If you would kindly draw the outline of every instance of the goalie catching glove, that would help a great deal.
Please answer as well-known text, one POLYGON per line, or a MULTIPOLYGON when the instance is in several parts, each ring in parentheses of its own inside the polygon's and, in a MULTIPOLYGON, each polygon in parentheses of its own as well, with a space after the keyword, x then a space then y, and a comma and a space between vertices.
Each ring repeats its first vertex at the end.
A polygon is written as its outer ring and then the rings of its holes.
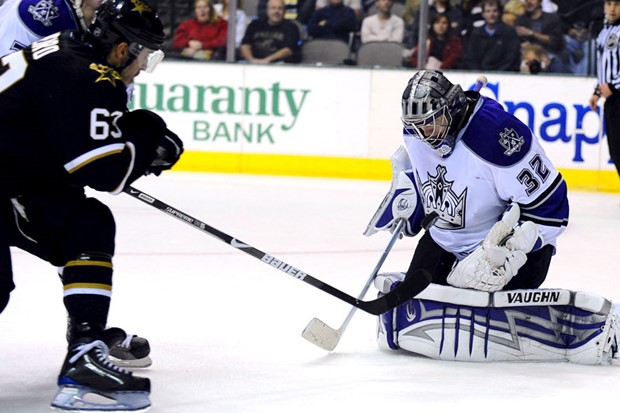
POLYGON ((536 245, 540 245, 539 233, 535 224, 529 220, 519 225, 520 209, 517 204, 513 204, 504 214, 501 220, 493 226, 479 247, 468 256, 457 264, 448 277, 447 282, 453 286, 491 292, 501 290, 517 273, 520 268, 525 264, 527 259, 526 254, 533 250, 536 245))
POLYGON ((412 167, 405 149, 401 146, 391 157, 392 171, 392 181, 390 189, 364 231, 364 235, 369 236, 381 231, 387 230, 392 233, 397 226, 397 222, 403 218, 406 222, 403 231, 405 236, 414 236, 421 230, 420 223, 424 215, 416 188, 412 167))

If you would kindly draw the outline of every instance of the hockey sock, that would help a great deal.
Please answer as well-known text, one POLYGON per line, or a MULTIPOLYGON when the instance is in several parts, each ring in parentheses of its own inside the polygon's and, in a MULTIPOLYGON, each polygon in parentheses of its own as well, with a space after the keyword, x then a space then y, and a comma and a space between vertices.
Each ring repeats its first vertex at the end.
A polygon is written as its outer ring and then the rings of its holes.
POLYGON ((81 254, 77 259, 67 262, 63 269, 62 279, 64 287, 64 303, 67 310, 70 322, 73 326, 85 323, 106 326, 112 290, 112 270, 111 256, 104 254, 81 254))

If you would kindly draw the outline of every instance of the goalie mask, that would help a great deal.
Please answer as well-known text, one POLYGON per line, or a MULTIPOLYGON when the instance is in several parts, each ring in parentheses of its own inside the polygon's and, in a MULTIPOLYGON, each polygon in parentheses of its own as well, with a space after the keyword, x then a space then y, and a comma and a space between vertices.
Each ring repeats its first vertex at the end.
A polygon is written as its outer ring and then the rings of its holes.
POLYGON ((402 96, 402 120, 405 131, 411 135, 423 141, 436 151, 442 157, 449 156, 454 148, 460 126, 467 104, 467 100, 461 86, 452 84, 440 71, 428 70, 423 70, 416 73, 409 82, 402 96))
POLYGON ((115 45, 123 41, 129 42, 129 50, 132 58, 126 63, 125 67, 129 65, 134 59, 138 58, 146 63, 140 67, 147 72, 151 73, 164 56, 161 50, 165 36, 162 23, 154 7, 146 0, 105 0, 97 10, 95 20, 90 29, 91 33, 99 42, 107 53, 115 45))

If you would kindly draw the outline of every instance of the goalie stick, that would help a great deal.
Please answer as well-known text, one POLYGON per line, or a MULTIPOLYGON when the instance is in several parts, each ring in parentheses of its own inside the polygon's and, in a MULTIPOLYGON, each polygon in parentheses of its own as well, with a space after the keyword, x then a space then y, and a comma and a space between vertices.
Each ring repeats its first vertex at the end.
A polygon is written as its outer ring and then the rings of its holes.
MULTIPOLYGON (((333 351, 338 344, 340 339, 344 333, 357 309, 353 306, 339 329, 334 329, 316 317, 310 321, 302 333, 302 337, 317 346, 327 351, 333 351)), ((389 243, 379 260, 362 291, 358 297, 360 300, 364 297, 384 262, 391 249, 398 238, 405 224, 404 218, 398 221, 399 222, 389 243)), ((438 220, 438 213, 433 211, 422 220, 421 227, 427 230, 438 220)))
MULTIPOLYGON (((333 351, 338 344, 341 337, 348 326, 357 309, 356 307, 352 307, 342 324, 337 330, 331 327, 316 317, 310 321, 302 333, 302 337, 313 344, 327 351, 333 351)), ((358 299, 362 299, 366 294, 396 241, 400 236, 405 224, 405 219, 400 219, 388 244, 358 297, 358 299)))
POLYGON ((430 282, 430 275, 424 272, 415 277, 411 277, 389 293, 372 301, 363 301, 347 294, 283 261, 235 238, 151 196, 130 186, 125 188, 124 192, 136 199, 141 201, 231 246, 293 277, 309 284, 357 308, 374 315, 379 315, 401 304, 425 289, 430 282))

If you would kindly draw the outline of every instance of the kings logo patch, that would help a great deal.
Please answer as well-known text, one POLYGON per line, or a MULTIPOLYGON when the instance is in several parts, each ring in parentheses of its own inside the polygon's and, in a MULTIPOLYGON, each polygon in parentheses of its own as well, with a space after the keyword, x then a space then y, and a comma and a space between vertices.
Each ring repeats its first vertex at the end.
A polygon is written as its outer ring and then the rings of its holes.
POLYGON ((499 143, 505 148, 504 155, 510 156, 516 152, 520 151, 525 142, 524 138, 517 133, 513 128, 504 128, 504 131, 499 133, 499 143))
POLYGON ((32 16, 33 20, 40 22, 46 27, 50 27, 53 23, 52 20, 59 18, 59 11, 52 1, 48 0, 42 0, 37 3, 28 7, 28 11, 32 16))

